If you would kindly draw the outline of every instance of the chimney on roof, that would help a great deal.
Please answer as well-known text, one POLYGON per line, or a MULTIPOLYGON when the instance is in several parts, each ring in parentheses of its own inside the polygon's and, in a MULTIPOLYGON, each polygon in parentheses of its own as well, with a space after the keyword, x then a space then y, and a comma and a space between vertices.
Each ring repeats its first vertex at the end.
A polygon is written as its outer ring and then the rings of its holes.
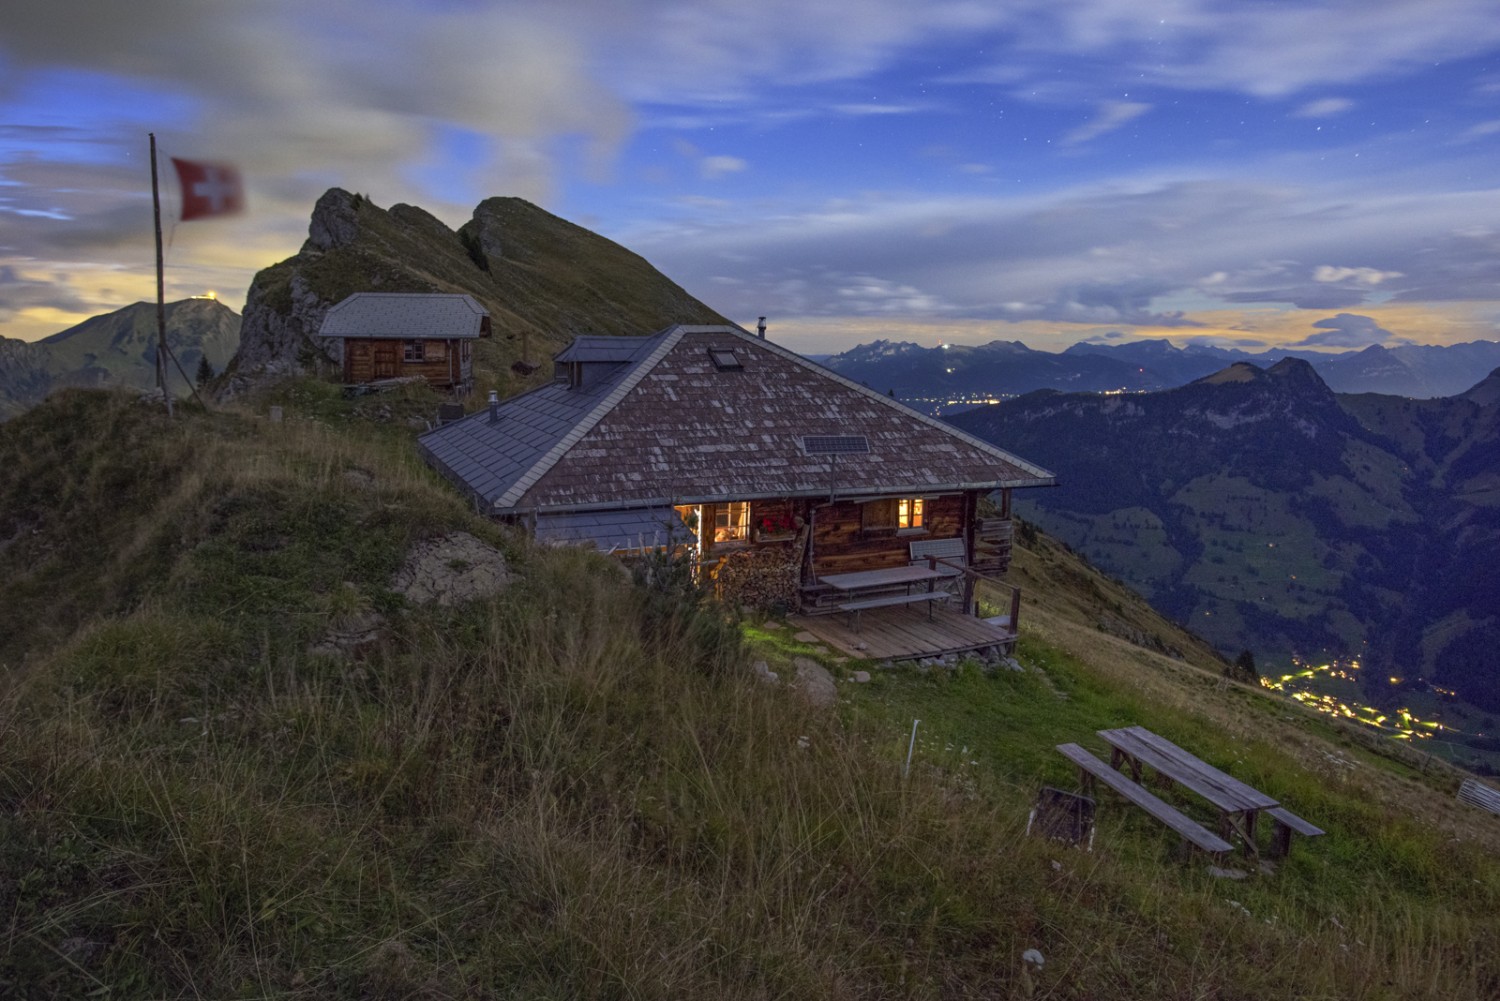
POLYGON ((494 389, 490 389, 488 398, 489 414, 488 423, 493 424, 498 423, 499 419, 498 408, 499 404, 498 391, 494 389))
POLYGON ((760 316, 757 327, 757 331, 760 339, 766 339, 766 316, 760 316))

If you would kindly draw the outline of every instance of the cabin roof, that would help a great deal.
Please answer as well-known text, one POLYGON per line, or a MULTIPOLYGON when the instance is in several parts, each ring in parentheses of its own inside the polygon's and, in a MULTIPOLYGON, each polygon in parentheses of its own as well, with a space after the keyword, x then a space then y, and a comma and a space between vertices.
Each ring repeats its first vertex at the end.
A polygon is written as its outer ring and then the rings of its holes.
POLYGON ((1052 485, 1054 474, 845 378, 778 345, 729 326, 676 326, 645 338, 610 338, 619 345, 598 345, 595 337, 576 347, 589 360, 614 360, 589 353, 630 349, 624 361, 599 380, 576 387, 558 381, 498 404, 493 422, 487 409, 422 435, 418 444, 428 461, 494 514, 601 510, 793 496, 923 495, 957 490, 1052 485), (804 447, 808 436, 865 437, 866 451, 831 455, 804 447))
POLYGON ((361 292, 350 295, 328 311, 319 332, 320 336, 331 338, 450 339, 478 338, 482 336, 484 322, 489 316, 488 311, 468 294, 426 293, 383 293, 361 292))

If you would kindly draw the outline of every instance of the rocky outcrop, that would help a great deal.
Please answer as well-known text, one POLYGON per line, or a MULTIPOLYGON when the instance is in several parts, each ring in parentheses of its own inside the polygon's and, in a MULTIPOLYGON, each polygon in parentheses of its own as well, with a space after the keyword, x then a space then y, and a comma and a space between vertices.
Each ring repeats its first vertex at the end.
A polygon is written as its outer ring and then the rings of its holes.
POLYGON ((405 204, 382 209, 363 196, 334 187, 317 200, 300 253, 257 274, 247 295, 240 350, 220 393, 228 397, 290 375, 335 371, 337 354, 319 341, 318 333, 326 312, 351 293, 362 291, 469 293, 491 312, 495 337, 476 346, 475 368, 481 388, 513 382, 511 372, 547 378, 545 360, 578 333, 646 334, 673 323, 721 323, 725 320, 625 248, 517 198, 489 198, 477 207, 471 220, 456 232, 421 208, 405 204))
POLYGON ((469 533, 455 532, 449 535, 423 541, 412 547, 403 565, 392 580, 391 589, 413 603, 451 606, 495 594, 509 583, 510 573, 502 553, 469 533))

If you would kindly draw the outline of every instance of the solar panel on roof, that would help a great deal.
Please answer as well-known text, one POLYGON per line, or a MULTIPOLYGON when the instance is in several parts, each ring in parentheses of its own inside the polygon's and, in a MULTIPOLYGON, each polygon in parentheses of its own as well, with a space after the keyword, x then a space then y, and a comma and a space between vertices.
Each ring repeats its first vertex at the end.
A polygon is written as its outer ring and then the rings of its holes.
POLYGON ((809 455, 865 454, 870 451, 867 437, 863 435, 814 435, 802 437, 802 446, 805 453, 809 455))

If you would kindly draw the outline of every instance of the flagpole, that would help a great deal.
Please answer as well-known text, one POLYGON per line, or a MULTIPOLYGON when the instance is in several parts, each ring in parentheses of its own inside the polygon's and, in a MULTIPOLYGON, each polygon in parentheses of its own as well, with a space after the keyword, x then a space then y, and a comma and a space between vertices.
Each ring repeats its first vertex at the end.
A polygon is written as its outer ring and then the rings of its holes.
POLYGON ((166 330, 165 326, 163 249, 155 134, 149 132, 156 260, 158 352, 156 361, 157 385, 163 395, 169 416, 173 416, 173 403, 168 383, 166 330))

